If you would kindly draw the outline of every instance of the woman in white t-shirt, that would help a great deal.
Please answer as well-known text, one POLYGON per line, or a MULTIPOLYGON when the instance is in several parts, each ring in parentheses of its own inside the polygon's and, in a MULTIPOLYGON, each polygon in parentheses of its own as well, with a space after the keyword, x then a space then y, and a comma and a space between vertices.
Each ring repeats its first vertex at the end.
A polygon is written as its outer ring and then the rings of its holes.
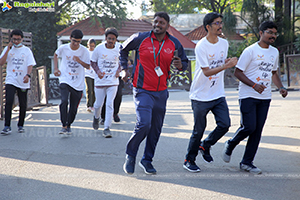
MULTIPOLYGON (((95 72, 92 67, 89 69, 85 69, 85 82, 86 86, 87 102, 87 110, 88 112, 92 112, 94 110, 93 105, 95 101, 94 84, 95 72)), ((93 39, 89 39, 87 45, 88 51, 89 49, 90 57, 92 57, 93 52, 96 46, 96 41, 93 39)))

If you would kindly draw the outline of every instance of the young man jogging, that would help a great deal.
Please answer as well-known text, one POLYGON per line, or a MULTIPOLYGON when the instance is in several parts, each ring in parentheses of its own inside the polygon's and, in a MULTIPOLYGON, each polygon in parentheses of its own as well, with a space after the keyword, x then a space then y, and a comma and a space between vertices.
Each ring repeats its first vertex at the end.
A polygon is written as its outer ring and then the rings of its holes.
POLYGON ((208 32, 207 36, 200 40, 197 44, 195 49, 196 59, 196 64, 195 75, 190 90, 190 98, 192 102, 192 106, 194 117, 194 128, 189 143, 185 161, 183 167, 185 169, 191 172, 199 172, 200 168, 196 165, 195 161, 198 154, 199 148, 205 161, 208 162, 212 162, 213 158, 210 154, 210 147, 216 143, 228 130, 230 126, 229 110, 225 99, 224 82, 224 70, 235 66, 237 62, 237 58, 227 58, 228 46, 228 41, 219 37, 222 33, 222 15, 214 12, 207 14, 204 18, 203 23, 206 31, 208 32), (206 139, 201 142, 207 123, 206 117, 210 110, 213 113, 216 121, 217 127, 210 133, 206 139))
POLYGON ((22 133, 25 131, 23 127, 26 114, 27 102, 27 92, 30 87, 30 81, 32 68, 36 63, 31 50, 27 47, 22 44, 23 38, 23 32, 17 29, 12 31, 10 35, 11 39, 7 47, 5 47, 0 57, 0 66, 7 63, 6 69, 5 90, 5 119, 4 128, 1 132, 1 134, 11 134, 11 120, 12 108, 16 91, 18 97, 20 110, 19 111, 18 132, 22 133))
POLYGON ((88 50, 84 46, 80 44, 83 36, 83 34, 81 30, 76 29, 71 32, 70 38, 71 42, 67 44, 61 45, 56 51, 54 55, 54 75, 59 76, 60 82, 61 99, 60 110, 60 117, 62 125, 62 128, 59 134, 71 134, 71 125, 74 121, 77 113, 78 106, 80 102, 82 95, 84 87, 84 83, 85 73, 84 68, 89 69, 90 65, 90 56, 88 50), (58 57, 62 57, 60 69, 58 69, 58 57), (68 101, 70 101, 69 111, 68 109, 68 101))
POLYGON ((267 116, 271 100, 271 81, 277 86, 282 97, 286 97, 288 93, 286 89, 283 86, 277 73, 279 54, 278 50, 271 45, 278 36, 276 23, 270 21, 266 21, 261 24, 259 28, 260 40, 244 50, 238 61, 235 72, 235 76, 240 80, 239 87, 239 100, 241 116, 241 125, 232 138, 226 142, 222 155, 223 160, 226 162, 230 162, 231 155, 234 148, 243 140, 248 137, 247 143, 242 161, 240 163, 240 169, 256 174, 260 174, 262 170, 253 165, 253 161, 256 154, 261 137, 262 132, 267 116))

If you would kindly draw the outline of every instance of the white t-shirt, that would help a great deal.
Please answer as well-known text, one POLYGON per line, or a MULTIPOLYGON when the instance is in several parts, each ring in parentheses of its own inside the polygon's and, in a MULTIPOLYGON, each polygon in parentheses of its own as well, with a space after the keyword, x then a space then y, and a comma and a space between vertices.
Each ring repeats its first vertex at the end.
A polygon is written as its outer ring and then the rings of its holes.
POLYGON ((95 86, 106 86, 119 85, 119 81, 117 77, 115 76, 116 72, 119 67, 119 59, 120 43, 116 42, 114 47, 113 49, 109 49, 105 47, 106 42, 100 44, 96 47, 92 56, 91 61, 96 62, 101 72, 105 72, 104 78, 100 79, 96 74, 95 79, 95 86))
MULTIPOLYGON (((8 84, 14 85, 14 86, 22 89, 26 89, 30 88, 30 78, 28 82, 29 83, 25 83, 24 84, 23 79, 28 72, 27 73, 28 66, 32 66, 36 65, 36 64, 32 51, 27 47, 23 45, 22 47, 16 48, 13 46, 8 53, 8 55, 6 61, 7 62, 6 77, 5 83, 8 84)), ((5 47, 0 57, 1 58, 2 58, 7 50, 7 47, 5 47)))
POLYGON ((72 50, 70 47, 70 43, 67 44, 61 45, 55 52, 58 56, 62 58, 61 62, 60 67, 61 74, 59 78, 60 83, 65 83, 69 85, 71 87, 78 91, 83 91, 84 87, 84 80, 85 74, 84 67, 73 59, 73 56, 77 56, 85 63, 90 64, 90 56, 88 50, 82 45, 81 44, 77 50, 72 50))
POLYGON ((245 76, 257 84, 262 84, 266 86, 265 90, 260 94, 251 87, 247 85, 240 81, 239 86, 239 99, 242 99, 250 97, 260 99, 271 99, 271 91, 272 71, 276 71, 278 67, 278 59, 279 53, 277 49, 270 45, 269 48, 263 48, 258 45, 258 41, 245 49, 241 55, 238 61, 236 68, 242 70, 245 76))
POLYGON ((191 85, 190 92, 190 99, 200 101, 209 101, 217 99, 225 96, 224 85, 224 70, 214 75, 208 77, 203 74, 202 68, 210 67, 210 69, 215 68, 225 63, 225 59, 227 58, 228 48, 228 43, 225 39, 218 37, 218 42, 214 44, 210 43, 204 36, 197 44, 195 48, 196 60, 196 65, 195 69, 194 78, 191 85))
MULTIPOLYGON (((88 77, 94 79, 95 77, 95 72, 91 66, 90 69, 86 69, 85 67, 85 77, 88 77)), ((93 51, 87 50, 89 51, 90 59, 92 57, 93 51)))

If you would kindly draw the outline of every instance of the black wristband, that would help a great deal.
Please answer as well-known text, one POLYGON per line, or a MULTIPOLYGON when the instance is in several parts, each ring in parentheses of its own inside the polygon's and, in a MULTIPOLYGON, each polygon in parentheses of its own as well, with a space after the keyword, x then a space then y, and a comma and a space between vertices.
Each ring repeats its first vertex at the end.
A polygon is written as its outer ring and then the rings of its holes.
POLYGON ((31 78, 31 75, 29 74, 25 74, 30 78, 31 78))

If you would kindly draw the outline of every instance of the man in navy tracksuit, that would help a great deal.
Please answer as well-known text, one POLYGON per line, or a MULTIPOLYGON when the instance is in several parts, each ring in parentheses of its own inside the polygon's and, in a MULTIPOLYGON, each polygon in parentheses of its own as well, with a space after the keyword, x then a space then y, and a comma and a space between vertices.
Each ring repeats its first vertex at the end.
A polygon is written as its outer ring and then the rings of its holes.
POLYGON ((182 46, 178 40, 167 32, 169 25, 169 17, 167 13, 163 12, 157 12, 154 16, 153 28, 151 32, 137 33, 133 35, 123 43, 123 47, 120 53, 120 61, 123 68, 127 68, 128 56, 129 51, 136 50, 135 65, 133 71, 133 92, 136 111, 137 121, 133 133, 126 146, 126 160, 123 168, 126 174, 130 174, 134 173, 136 155, 141 142, 147 137, 143 158, 139 163, 146 174, 155 174, 156 171, 152 165, 152 159, 154 155, 156 146, 160 135, 163 124, 166 108, 166 103, 168 96, 167 85, 167 81, 170 71, 170 65, 173 64, 178 70, 184 70, 187 68, 188 60, 182 46), (174 51, 178 51, 178 56, 174 56, 174 51))

